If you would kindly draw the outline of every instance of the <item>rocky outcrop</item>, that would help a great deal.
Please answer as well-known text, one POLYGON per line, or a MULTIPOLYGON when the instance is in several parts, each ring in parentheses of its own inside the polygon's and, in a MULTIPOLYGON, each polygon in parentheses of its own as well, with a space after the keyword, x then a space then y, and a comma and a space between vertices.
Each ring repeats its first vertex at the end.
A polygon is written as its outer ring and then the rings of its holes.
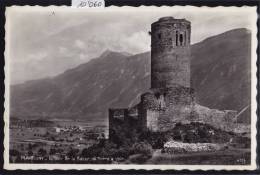
POLYGON ((185 143, 173 141, 169 141, 164 144, 164 148, 163 150, 168 153, 173 154, 180 153, 184 153, 201 152, 207 152, 220 150, 222 147, 222 146, 218 144, 208 143, 185 143))

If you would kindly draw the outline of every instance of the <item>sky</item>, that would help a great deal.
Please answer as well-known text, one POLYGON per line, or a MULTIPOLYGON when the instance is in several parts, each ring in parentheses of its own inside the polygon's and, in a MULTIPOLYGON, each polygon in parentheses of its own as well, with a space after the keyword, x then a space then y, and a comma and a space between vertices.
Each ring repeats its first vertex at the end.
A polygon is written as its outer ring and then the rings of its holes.
POLYGON ((207 38, 235 28, 246 28, 250 30, 255 27, 256 23, 251 16, 256 14, 255 8, 246 7, 242 8, 218 7, 219 8, 197 7, 165 7, 161 8, 157 7, 127 8, 110 8, 93 10, 87 9, 77 9, 68 7, 59 8, 51 7, 47 8, 41 7, 19 7, 7 9, 7 17, 6 30, 7 36, 6 47, 8 51, 8 57, 10 72, 10 80, 11 84, 22 83, 29 80, 55 76, 71 68, 94 59, 100 55, 106 50, 110 50, 118 52, 127 52, 132 54, 136 54, 150 51, 150 37, 148 33, 153 22, 164 16, 172 16, 175 18, 184 18, 191 21, 191 43, 197 43, 207 38))

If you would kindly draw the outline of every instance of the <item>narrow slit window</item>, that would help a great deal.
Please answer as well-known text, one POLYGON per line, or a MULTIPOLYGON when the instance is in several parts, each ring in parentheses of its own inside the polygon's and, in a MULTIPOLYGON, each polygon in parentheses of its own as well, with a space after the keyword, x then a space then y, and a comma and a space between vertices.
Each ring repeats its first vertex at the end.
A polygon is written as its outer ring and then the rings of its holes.
POLYGON ((183 34, 180 34, 180 45, 183 46, 183 34))
POLYGON ((158 36, 159 39, 161 39, 161 33, 159 33, 158 36))
POLYGON ((185 47, 187 42, 186 37, 186 32, 185 30, 184 37, 184 45, 185 47))
POLYGON ((175 39, 176 43, 176 46, 178 46, 178 31, 176 31, 176 41, 175 39))

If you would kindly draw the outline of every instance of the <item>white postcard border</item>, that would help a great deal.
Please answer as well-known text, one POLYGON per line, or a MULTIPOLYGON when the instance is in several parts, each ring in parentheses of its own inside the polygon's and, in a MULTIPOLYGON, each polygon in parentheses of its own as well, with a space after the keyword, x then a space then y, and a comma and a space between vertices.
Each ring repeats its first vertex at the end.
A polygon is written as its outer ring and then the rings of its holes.
POLYGON ((19 169, 24 170, 37 170, 41 169, 52 170, 56 169, 67 170, 74 170, 72 169, 81 170, 91 169, 94 170, 113 170, 117 169, 126 170, 132 169, 141 170, 185 170, 183 169, 192 170, 254 170, 257 168, 256 161, 256 135, 257 131, 256 127, 257 121, 257 112, 256 114, 257 106, 256 96, 257 94, 257 67, 256 63, 257 59, 257 14, 256 7, 243 6, 243 7, 226 7, 222 6, 214 7, 208 7, 204 6, 200 7, 190 6, 171 6, 173 7, 165 6, 157 7, 153 6, 149 6, 131 7, 127 6, 119 7, 114 6, 106 7, 102 9, 95 8, 81 9, 72 8, 67 6, 51 6, 47 7, 35 6, 14 6, 6 8, 6 20, 5 29, 6 33, 5 38, 6 45, 5 52, 5 99, 4 108, 5 106, 4 119, 5 124, 4 129, 5 136, 4 139, 4 169, 13 170, 19 169), (115 164, 34 164, 20 163, 22 164, 9 163, 9 104, 10 90, 8 86, 10 83, 10 75, 9 70, 10 62, 9 57, 10 51, 9 42, 10 33, 8 32, 9 26, 9 13, 16 10, 34 10, 38 11, 47 9, 51 11, 55 10, 56 11, 87 11, 98 11, 102 12, 107 11, 107 12, 117 10, 117 11, 136 10, 158 10, 158 8, 164 8, 164 10, 174 10, 180 8, 185 8, 188 10, 196 11, 197 10, 202 10, 210 8, 221 11, 221 8, 227 8, 230 10, 235 10, 239 8, 239 10, 246 10, 251 13, 253 18, 251 20, 255 21, 255 25, 252 30, 251 51, 251 165, 137 165, 133 164, 129 165, 115 164))

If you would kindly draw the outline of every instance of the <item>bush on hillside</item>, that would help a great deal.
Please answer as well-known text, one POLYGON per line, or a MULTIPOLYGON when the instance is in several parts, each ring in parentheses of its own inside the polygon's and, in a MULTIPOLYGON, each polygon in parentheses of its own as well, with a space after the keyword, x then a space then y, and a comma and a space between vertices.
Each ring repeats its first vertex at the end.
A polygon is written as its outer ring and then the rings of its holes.
POLYGON ((144 142, 140 142, 138 143, 134 143, 132 147, 131 148, 131 154, 140 154, 144 155, 148 157, 151 157, 153 152, 152 146, 148 143, 144 142))

